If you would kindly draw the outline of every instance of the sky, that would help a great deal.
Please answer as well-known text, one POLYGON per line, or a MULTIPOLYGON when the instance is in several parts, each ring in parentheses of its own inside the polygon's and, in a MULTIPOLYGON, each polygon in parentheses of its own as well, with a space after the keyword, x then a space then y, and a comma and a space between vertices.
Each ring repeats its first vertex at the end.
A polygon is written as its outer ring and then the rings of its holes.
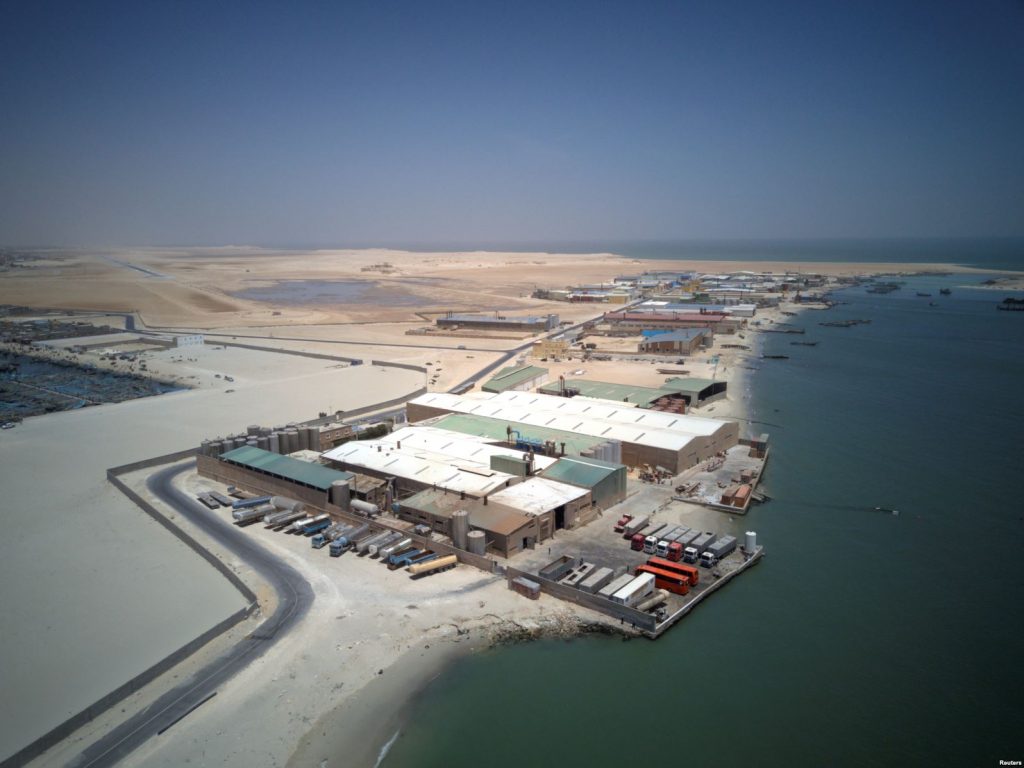
POLYGON ((805 2, 485 2, 50 2, 9 0, 0 17, 0 245, 224 245, 331 246, 574 240, 1023 236, 1024 221, 1024 4, 1018 0, 805 2))

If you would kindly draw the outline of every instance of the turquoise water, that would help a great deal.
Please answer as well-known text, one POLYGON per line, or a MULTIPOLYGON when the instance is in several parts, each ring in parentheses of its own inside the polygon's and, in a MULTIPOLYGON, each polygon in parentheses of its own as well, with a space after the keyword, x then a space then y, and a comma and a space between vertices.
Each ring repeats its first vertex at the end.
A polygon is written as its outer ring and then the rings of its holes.
POLYGON ((856 288, 839 294, 851 304, 794 318, 818 347, 791 346, 787 335, 764 336, 765 352, 791 355, 787 361, 766 361, 754 377, 754 418, 778 424, 764 485, 775 500, 752 511, 747 520, 769 552, 762 564, 723 590, 657 642, 600 638, 528 644, 489 652, 462 662, 423 693, 383 765, 387 768, 414 766, 632 765, 652 759, 673 764, 787 766, 993 765, 1024 755, 1024 669, 1019 662, 1024 651, 1024 508, 1017 496, 1023 453, 1024 314, 995 311, 1003 292, 954 290, 953 297, 939 297, 938 287, 963 285, 963 278, 912 278, 901 292, 875 296, 856 288), (870 317, 871 324, 845 329, 819 327, 818 321, 870 317), (874 511, 875 506, 899 509, 899 516, 874 511), (917 290, 934 292, 932 299, 915 297, 917 290))

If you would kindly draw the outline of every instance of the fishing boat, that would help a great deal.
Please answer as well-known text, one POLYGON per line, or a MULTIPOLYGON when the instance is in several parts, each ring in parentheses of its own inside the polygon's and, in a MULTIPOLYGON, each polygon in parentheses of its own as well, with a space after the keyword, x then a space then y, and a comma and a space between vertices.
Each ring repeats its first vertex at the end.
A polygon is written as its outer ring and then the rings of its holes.
POLYGON ((918 292, 915 294, 919 297, 931 297, 932 295, 931 293, 923 292, 918 292))
POLYGON ((817 345, 819 343, 816 341, 791 341, 790 344, 793 345, 808 346, 812 347, 817 345))
POLYGON ((1019 299, 1010 297, 1012 298, 1005 298, 1001 304, 997 305, 997 310, 1024 312, 1024 299, 1019 299))
POLYGON ((951 289, 947 288, 943 288, 938 292, 942 295, 946 296, 951 295, 951 289))

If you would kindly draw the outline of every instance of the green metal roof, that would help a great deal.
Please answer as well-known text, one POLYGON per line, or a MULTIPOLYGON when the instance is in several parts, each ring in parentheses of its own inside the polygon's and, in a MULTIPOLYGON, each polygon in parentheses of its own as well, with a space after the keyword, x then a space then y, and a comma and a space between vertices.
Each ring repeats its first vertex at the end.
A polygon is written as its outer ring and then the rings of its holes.
POLYGON ((677 377, 669 379, 666 383, 666 387, 673 389, 674 391, 693 392, 697 392, 715 384, 723 384, 726 382, 699 378, 686 378, 677 377))
POLYGON ((517 430, 522 437, 544 441, 552 441, 566 444, 566 451, 577 453, 607 442, 603 439, 560 430, 534 426, 488 417, 467 414, 453 413, 442 417, 432 425, 438 428, 487 438, 491 440, 504 442, 508 439, 507 427, 517 430))
POLYGON ((608 476, 625 469, 623 465, 606 462, 597 459, 570 457, 561 457, 559 460, 544 470, 540 474, 544 477, 584 488, 594 488, 608 476))
POLYGON ((530 365, 507 367, 501 370, 480 388, 485 392, 502 392, 515 387, 525 382, 548 373, 548 369, 537 366, 530 365))
POLYGON ((350 480, 355 476, 350 473, 332 469, 321 465, 299 460, 251 446, 243 446, 220 455, 222 459, 272 475, 327 491, 333 482, 339 480, 350 480))
MULTIPOLYGON (((613 401, 634 403, 641 407, 645 407, 667 395, 678 394, 679 390, 669 386, 654 388, 581 379, 566 379, 565 383, 567 388, 577 389, 582 396, 604 399, 613 401)), ((559 386, 556 382, 540 388, 541 393, 555 394, 559 393, 559 386)))

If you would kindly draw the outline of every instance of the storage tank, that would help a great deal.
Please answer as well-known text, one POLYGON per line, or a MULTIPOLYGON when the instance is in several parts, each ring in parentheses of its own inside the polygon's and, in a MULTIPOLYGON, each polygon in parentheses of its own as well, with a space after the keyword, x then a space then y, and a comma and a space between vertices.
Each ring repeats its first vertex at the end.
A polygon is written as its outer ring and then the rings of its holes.
POLYGON ((467 548, 469 552, 483 556, 486 552, 486 537, 484 532, 479 530, 471 530, 467 536, 467 548))
POLYGON ((258 436, 260 428, 259 425, 251 425, 247 427, 247 436, 258 436))
POLYGON ((234 442, 230 439, 226 439, 221 442, 221 448, 220 453, 226 453, 234 449, 234 442))
POLYGON ((751 553, 755 551, 757 546, 757 539, 756 532, 752 531, 747 531, 745 534, 745 538, 744 547, 746 551, 751 553))
POLYGON ((257 439, 257 447, 263 450, 269 450, 269 441, 268 437, 264 436, 258 436, 257 439))
POLYGON ((270 503, 277 509, 289 511, 297 511, 301 510, 303 506, 303 502, 286 497, 274 496, 270 498, 270 503))
POLYGON ((469 532, 469 513, 465 510, 457 510, 452 514, 451 521, 451 536, 454 546, 463 550, 467 549, 468 543, 467 539, 469 532))
POLYGON ((286 433, 287 437, 288 453, 293 453, 301 449, 299 433, 296 429, 289 429, 286 433))
POLYGON ((313 427, 305 427, 302 429, 303 435, 304 448, 308 450, 319 450, 319 438, 318 431, 313 427))
POLYGON ((350 508, 355 511, 361 514, 371 516, 381 514, 378 505, 357 499, 352 499, 350 502, 350 508))
POLYGON ((269 437, 269 446, 268 450, 275 453, 281 453, 280 437, 280 433, 274 432, 269 437))
POLYGON ((330 502, 335 505, 345 510, 350 509, 350 489, 349 482, 345 480, 336 480, 331 483, 330 494, 330 502))

